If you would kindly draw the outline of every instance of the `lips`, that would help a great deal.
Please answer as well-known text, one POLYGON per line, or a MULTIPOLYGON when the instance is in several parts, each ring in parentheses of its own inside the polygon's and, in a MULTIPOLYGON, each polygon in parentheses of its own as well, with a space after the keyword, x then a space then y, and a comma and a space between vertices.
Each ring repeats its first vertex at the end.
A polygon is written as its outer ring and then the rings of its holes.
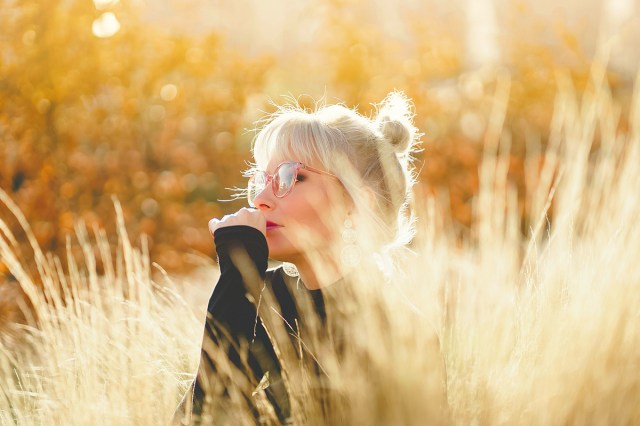
POLYGON ((266 229, 268 230, 280 227, 282 226, 278 224, 270 221, 267 221, 266 224, 266 229))

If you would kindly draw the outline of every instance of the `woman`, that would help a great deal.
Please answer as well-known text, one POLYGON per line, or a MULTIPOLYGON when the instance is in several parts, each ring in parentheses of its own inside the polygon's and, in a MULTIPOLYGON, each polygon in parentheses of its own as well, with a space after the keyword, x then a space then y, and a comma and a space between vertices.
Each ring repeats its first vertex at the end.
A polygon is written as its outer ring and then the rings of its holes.
POLYGON ((371 119, 341 105, 324 106, 311 113, 293 105, 280 107, 258 134, 254 142, 253 153, 256 165, 247 172, 249 179, 246 195, 250 206, 232 214, 210 220, 209 227, 218 253, 221 275, 209 302, 200 367, 194 388, 193 413, 214 411, 217 416, 233 416, 231 405, 248 406, 255 416, 269 415, 285 422, 291 411, 287 390, 287 381, 281 363, 287 348, 276 331, 268 323, 280 319, 295 346, 302 344, 294 338, 302 327, 322 328, 326 315, 323 294, 328 289, 337 293, 352 271, 393 265, 393 252, 411 239, 412 232, 409 202, 414 179, 410 169, 410 155, 417 139, 412 120, 412 105, 403 94, 394 91, 379 105, 377 118, 371 119), (285 262, 281 267, 267 270, 267 258, 285 262), (257 389, 251 396, 246 389, 257 389), (264 314, 276 310, 278 315, 264 314), (304 314, 312 310, 316 315, 304 314))

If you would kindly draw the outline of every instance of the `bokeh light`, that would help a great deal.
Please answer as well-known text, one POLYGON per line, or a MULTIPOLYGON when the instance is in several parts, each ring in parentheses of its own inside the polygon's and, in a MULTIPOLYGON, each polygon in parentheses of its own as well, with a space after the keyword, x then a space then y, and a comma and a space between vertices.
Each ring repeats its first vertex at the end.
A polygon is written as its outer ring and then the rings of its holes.
POLYGON ((120 29, 120 23, 117 18, 115 14, 111 12, 105 12, 93 22, 92 27, 92 33, 97 37, 102 38, 106 38, 114 36, 120 29))
POLYGON ((170 101, 174 99, 178 95, 178 91, 177 87, 173 84, 166 84, 161 88, 160 93, 161 98, 166 101, 170 101))

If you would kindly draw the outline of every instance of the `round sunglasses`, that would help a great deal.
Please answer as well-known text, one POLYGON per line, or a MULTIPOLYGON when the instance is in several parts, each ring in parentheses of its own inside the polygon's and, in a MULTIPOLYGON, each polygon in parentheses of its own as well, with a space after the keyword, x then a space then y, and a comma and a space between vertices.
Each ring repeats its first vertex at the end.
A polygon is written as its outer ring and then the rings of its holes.
POLYGON ((325 171, 316 169, 299 162, 290 161, 286 161, 277 166, 273 174, 270 174, 265 171, 257 171, 249 178, 247 196, 249 205, 256 208, 254 200, 267 186, 271 182, 274 195, 279 198, 283 198, 290 193, 297 180, 299 170, 303 169, 315 173, 327 175, 339 179, 337 176, 325 171))

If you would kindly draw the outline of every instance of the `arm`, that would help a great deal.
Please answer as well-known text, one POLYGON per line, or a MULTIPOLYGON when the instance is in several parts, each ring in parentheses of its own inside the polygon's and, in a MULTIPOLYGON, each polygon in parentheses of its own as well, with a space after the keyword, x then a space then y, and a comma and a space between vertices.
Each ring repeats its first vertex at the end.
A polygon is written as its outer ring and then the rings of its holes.
POLYGON ((266 239, 262 233, 256 229, 248 226, 238 225, 216 229, 214 236, 221 274, 208 304, 206 328, 212 327, 211 319, 227 327, 232 334, 237 334, 248 337, 246 320, 250 320, 252 330, 255 317, 255 307, 246 297, 246 293, 251 290, 264 280, 267 267, 268 250, 266 239), (243 314, 243 313, 250 314, 250 318, 243 314))
POLYGON ((246 370, 242 364, 238 348, 241 344, 253 340, 257 317, 255 305, 247 298, 247 293, 262 284, 267 267, 268 249, 264 235, 254 227, 239 225, 216 229, 214 236, 221 274, 208 304, 207 319, 205 323, 200 365, 194 387, 194 411, 199 412, 204 399, 203 385, 216 371, 215 361, 211 359, 210 352, 215 350, 211 345, 227 347, 229 360, 242 370, 246 370))
POLYGON ((228 357, 237 367, 241 367, 240 355, 236 349, 244 341, 251 341, 256 319, 256 308, 247 298, 248 286, 242 275, 256 275, 263 281, 267 267, 268 249, 264 235, 255 228, 248 226, 236 225, 215 229, 214 236, 221 274, 209 301, 204 329, 200 362, 196 378, 191 389, 184 397, 174 415, 173 423, 178 425, 182 421, 190 422, 191 413, 200 414, 204 403, 206 383, 209 378, 215 375, 216 366, 207 350, 211 351, 211 346, 223 345, 229 348, 228 357), (247 268, 246 260, 250 260, 249 267, 252 271, 243 271, 235 265, 241 262, 247 268))

